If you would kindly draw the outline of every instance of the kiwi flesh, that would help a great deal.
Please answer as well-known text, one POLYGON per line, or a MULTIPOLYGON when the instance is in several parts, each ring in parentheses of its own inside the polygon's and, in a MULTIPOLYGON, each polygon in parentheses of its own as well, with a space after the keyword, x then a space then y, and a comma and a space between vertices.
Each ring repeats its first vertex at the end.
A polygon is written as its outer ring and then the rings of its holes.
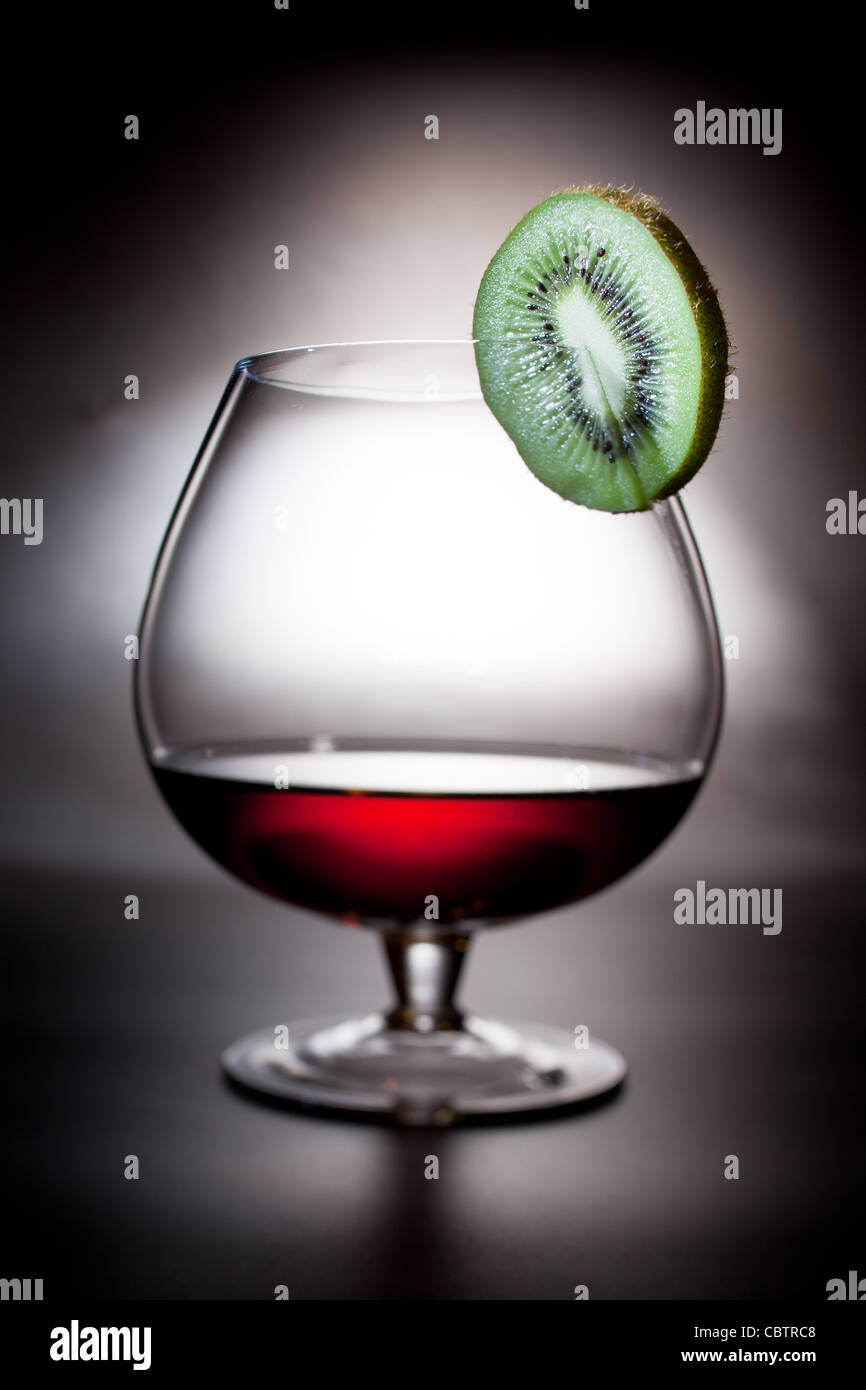
POLYGON ((535 207, 520 221, 489 263, 478 292, 473 323, 476 359, 484 399, 514 442, 524 461, 542 482, 572 502, 611 512, 639 511, 679 490, 704 462, 714 442, 723 408, 729 339, 716 292, 687 239, 651 197, 616 188, 588 187, 559 192, 535 207))

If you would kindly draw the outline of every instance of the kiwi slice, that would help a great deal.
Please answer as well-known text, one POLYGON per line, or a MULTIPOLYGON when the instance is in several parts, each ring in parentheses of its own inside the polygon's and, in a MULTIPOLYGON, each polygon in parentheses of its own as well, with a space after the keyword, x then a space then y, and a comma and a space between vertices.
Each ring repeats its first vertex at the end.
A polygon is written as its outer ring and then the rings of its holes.
POLYGON ((477 364, 484 398, 537 478, 567 499, 592 508, 614 512, 643 510, 680 489, 703 463, 713 444, 723 407, 729 338, 714 288, 686 238, 651 197, 615 188, 589 188, 560 192, 533 208, 513 230, 486 269, 476 301, 473 326, 477 364))

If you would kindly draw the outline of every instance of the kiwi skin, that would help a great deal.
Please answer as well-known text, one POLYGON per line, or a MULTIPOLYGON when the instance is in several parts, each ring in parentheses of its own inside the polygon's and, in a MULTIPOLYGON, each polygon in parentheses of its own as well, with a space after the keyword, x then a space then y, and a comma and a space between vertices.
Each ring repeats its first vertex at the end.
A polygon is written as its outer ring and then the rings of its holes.
POLYGON ((691 479, 706 459, 716 438, 723 410, 730 344, 728 332, 715 287, 684 234, 652 196, 620 187, 583 185, 557 190, 561 192, 592 194, 633 215, 649 230, 677 271, 684 286, 695 318, 701 346, 702 376, 695 429, 690 448, 676 476, 666 488, 659 492, 657 501, 673 495, 691 479))

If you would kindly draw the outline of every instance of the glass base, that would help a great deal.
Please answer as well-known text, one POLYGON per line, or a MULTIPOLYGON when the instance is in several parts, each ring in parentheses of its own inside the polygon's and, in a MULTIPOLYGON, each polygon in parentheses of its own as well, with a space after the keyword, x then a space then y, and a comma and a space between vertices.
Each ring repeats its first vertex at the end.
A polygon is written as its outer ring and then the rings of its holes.
POLYGON ((513 1115, 571 1105, 594 1098, 618 1086, 626 1075, 626 1062, 612 1047, 591 1038, 583 1048, 576 1048, 574 1036, 564 1029, 533 1023, 485 1020, 467 1014, 461 1027, 425 1032, 394 1027, 379 1013, 359 1019, 326 1018, 293 1023, 286 1029, 263 1030, 238 1040, 222 1054, 222 1067, 231 1079, 245 1089, 309 1108, 354 1112, 400 1124, 447 1126, 467 1119, 513 1115))

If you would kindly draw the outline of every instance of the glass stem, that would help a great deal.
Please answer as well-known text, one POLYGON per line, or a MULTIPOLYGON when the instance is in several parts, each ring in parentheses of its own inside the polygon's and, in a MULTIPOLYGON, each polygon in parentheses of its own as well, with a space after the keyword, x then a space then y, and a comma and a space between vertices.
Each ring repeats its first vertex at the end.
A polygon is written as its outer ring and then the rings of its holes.
POLYGON ((450 934, 422 937, 407 932, 383 933, 387 962, 397 995, 397 1002, 385 1018, 388 1029, 425 1033, 462 1029, 464 1015, 455 1005, 453 998, 468 946, 468 937, 450 934))

